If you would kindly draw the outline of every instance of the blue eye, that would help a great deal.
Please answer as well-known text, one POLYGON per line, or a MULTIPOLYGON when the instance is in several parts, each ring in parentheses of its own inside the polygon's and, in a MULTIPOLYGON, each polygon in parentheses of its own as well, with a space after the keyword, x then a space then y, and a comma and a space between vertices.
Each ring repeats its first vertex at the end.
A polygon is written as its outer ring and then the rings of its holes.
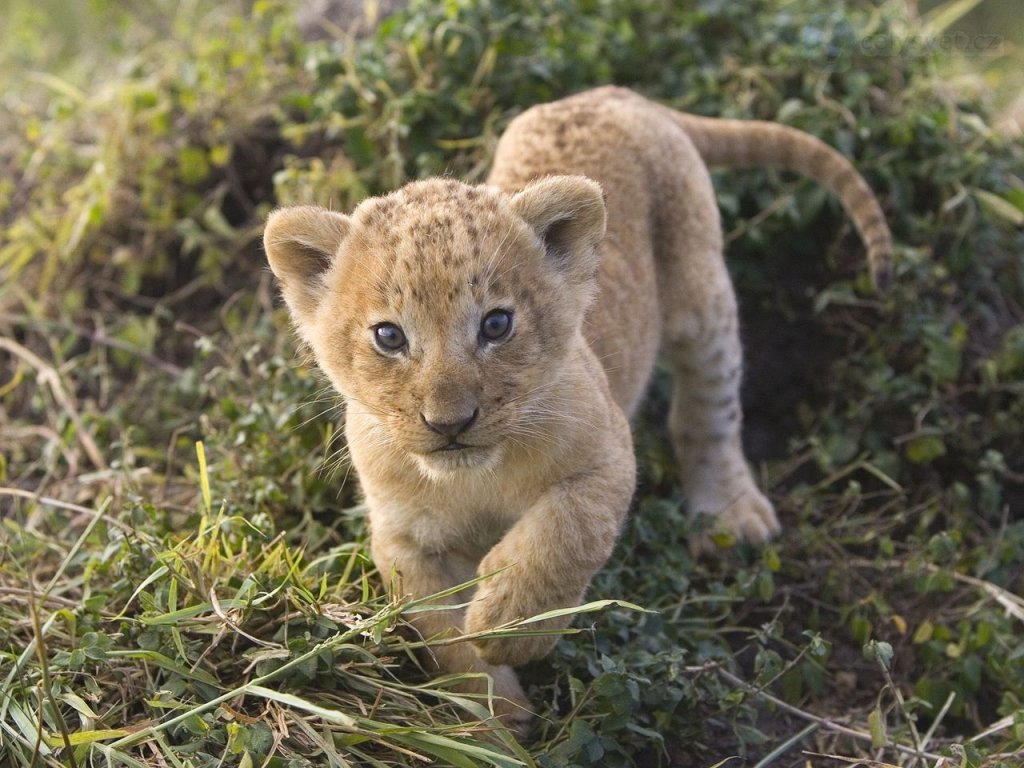
POLYGON ((399 326, 391 323, 382 323, 373 327, 373 335, 375 343, 379 350, 386 353, 391 353, 401 351, 407 344, 407 340, 404 333, 399 326))
POLYGON ((500 341, 507 337, 511 331, 512 327, 512 313, 505 310, 497 309, 491 311, 483 318, 480 328, 480 335, 483 340, 490 342, 495 342, 500 341))

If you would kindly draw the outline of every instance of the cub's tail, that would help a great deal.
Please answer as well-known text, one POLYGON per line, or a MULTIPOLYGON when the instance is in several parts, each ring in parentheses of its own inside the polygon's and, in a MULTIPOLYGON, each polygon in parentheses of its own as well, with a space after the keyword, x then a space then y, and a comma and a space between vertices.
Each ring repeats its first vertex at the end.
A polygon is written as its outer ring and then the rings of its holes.
POLYGON ((771 167, 795 172, 816 180, 836 195, 855 226, 867 249, 867 261, 876 288, 884 288, 892 276, 892 238, 882 210, 870 187, 846 158, 830 146, 815 137, 794 128, 769 122, 706 118, 670 110, 676 121, 688 135, 707 165, 738 168, 757 167, 771 167))

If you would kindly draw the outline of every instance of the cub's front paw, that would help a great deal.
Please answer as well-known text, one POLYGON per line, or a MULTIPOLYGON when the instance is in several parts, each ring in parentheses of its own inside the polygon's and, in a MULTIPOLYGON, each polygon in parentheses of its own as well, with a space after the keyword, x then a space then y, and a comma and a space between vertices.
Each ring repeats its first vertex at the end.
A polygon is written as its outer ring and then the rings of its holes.
POLYGON ((489 664, 501 665, 520 666, 530 661, 547 656, 553 648, 556 638, 552 636, 542 636, 540 637, 511 637, 473 640, 473 644, 479 656, 489 664))
POLYGON ((711 530, 694 538, 692 545, 697 552, 713 552, 718 548, 715 542, 715 531, 725 531, 742 541, 757 545, 765 543, 782 530, 772 504, 751 481, 727 493, 707 494, 694 494, 689 503, 691 515, 708 515, 714 517, 711 530))
MULTIPOLYGON (((494 576, 481 584, 475 597, 468 607, 465 622, 465 631, 471 634, 490 630, 542 612, 543 608, 530 609, 528 601, 522 600, 515 589, 504 583, 511 571, 494 576)), ((554 645, 556 638, 552 636, 522 636, 518 637, 482 638, 472 641, 479 656, 489 664, 517 666, 547 655, 554 645)), ((527 625, 529 629, 546 629, 552 626, 547 622, 527 625)))

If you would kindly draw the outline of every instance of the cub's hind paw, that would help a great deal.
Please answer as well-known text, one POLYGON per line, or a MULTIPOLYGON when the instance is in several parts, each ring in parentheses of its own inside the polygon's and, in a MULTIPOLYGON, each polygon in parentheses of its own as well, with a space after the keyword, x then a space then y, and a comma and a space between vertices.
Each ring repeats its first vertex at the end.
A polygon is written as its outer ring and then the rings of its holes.
POLYGON ((493 701, 493 709, 496 720, 513 735, 516 740, 522 743, 527 742, 531 724, 534 716, 532 711, 523 703, 506 700, 497 700, 493 701))
POLYGON ((494 685, 494 698, 490 700, 491 708, 495 718, 521 742, 527 738, 534 713, 514 671, 506 665, 490 671, 494 685))
POLYGON ((690 501, 691 516, 706 515, 714 518, 709 530, 694 537, 691 542, 691 548, 697 553, 710 553, 719 549, 716 533, 725 532, 738 540, 757 545, 764 544, 782 530, 772 503, 753 484, 726 498, 696 497, 690 501))

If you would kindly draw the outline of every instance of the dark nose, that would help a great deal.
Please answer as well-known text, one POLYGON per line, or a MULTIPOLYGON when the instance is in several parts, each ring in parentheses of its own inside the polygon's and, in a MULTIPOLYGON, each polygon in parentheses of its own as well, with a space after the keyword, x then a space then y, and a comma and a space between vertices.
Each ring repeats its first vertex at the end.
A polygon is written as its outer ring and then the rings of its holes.
POLYGON ((428 428, 437 433, 450 438, 454 438, 471 427, 478 417, 479 411, 477 407, 469 416, 458 420, 449 422, 433 421, 429 419, 425 415, 421 413, 421 418, 428 428))

